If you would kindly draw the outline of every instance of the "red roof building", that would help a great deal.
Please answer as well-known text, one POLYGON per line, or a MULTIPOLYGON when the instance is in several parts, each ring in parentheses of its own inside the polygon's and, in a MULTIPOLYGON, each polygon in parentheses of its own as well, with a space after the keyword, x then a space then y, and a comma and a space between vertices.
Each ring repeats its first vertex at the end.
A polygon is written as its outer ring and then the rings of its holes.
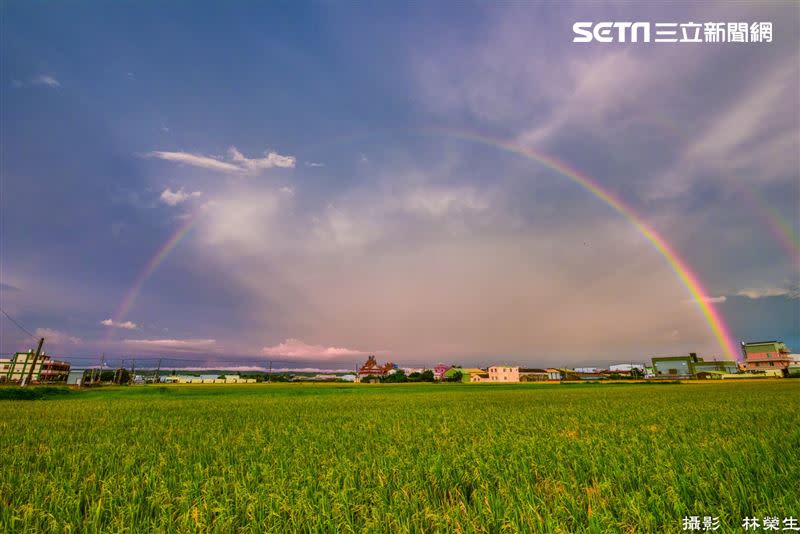
POLYGON ((386 375, 394 368, 394 364, 392 362, 388 362, 382 366, 378 364, 374 355, 370 355, 364 365, 362 365, 358 372, 359 379, 365 377, 382 377, 386 375))

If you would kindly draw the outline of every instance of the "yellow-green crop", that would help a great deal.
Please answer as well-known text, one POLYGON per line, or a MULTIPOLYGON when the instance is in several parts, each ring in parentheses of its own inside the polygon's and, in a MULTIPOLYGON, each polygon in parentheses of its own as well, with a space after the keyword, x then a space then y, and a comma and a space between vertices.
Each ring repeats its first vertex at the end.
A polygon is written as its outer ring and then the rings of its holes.
POLYGON ((0 401, 0 532, 397 532, 649 532, 680 531, 684 515, 719 516, 724 532, 738 528, 745 516, 800 516, 800 380, 767 380, 749 383, 551 386, 529 385, 359 385, 141 386, 88 392, 31 401, 0 401))

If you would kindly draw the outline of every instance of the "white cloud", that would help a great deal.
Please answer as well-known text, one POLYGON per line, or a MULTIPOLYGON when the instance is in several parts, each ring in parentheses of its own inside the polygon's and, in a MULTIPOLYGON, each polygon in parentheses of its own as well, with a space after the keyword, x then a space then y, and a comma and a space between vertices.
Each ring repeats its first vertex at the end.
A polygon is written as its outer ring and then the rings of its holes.
POLYGON ((45 346, 49 343, 56 345, 64 345, 81 343, 81 339, 77 337, 71 336, 61 331, 48 328, 37 328, 35 332, 35 336, 45 338, 45 346))
POLYGON ((686 302, 698 302, 700 301, 710 303, 723 303, 727 301, 727 297, 723 295, 722 296, 712 297, 705 297, 701 299, 691 299, 686 302))
POLYGON ((485 211, 489 206, 487 199, 479 194, 474 188, 467 187, 459 188, 422 188, 410 191, 406 196, 403 206, 409 212, 436 217, 440 217, 448 214, 469 211, 485 211))
POLYGON ((275 167, 284 168, 294 168, 296 163, 296 158, 292 156, 288 156, 280 155, 274 152, 265 152, 265 157, 261 158, 255 158, 251 159, 246 157, 235 147, 230 147, 228 152, 231 159, 238 164, 245 170, 251 172, 275 167))
POLYGON ((211 157, 183 152, 155 151, 145 154, 145 157, 151 157, 173 162, 224 172, 237 173, 243 171, 239 166, 211 157))
POLYGON ((53 88, 57 88, 61 87, 61 83, 53 77, 48 75, 40 75, 27 82, 27 83, 19 79, 13 79, 11 82, 11 86, 16 89, 22 88, 28 86, 45 86, 53 88))
POLYGON ((175 206, 189 199, 198 197, 202 195, 202 191, 196 191, 187 193, 181 188, 178 190, 173 192, 169 187, 161 193, 160 198, 162 202, 171 206, 175 206))
POLYGON ((36 85, 45 85, 53 88, 62 87, 59 81, 53 77, 48 75, 40 75, 31 80, 31 84, 36 85))
POLYGON ((367 352, 353 349, 337 347, 328 347, 321 345, 310 345, 298 339, 290 338, 277 345, 270 347, 263 347, 262 353, 269 356, 278 356, 302 358, 339 358, 347 356, 356 356, 368 354, 367 352))
POLYGON ((101 321, 100 324, 113 328, 125 329, 130 330, 134 330, 139 328, 137 324, 133 322, 129 321, 119 322, 113 320, 109 318, 101 321))
POLYGON ((310 167, 322 167, 326 166, 322 163, 313 162, 307 161, 306 163, 305 161, 305 166, 310 167))
POLYGON ((216 343, 216 339, 127 339, 123 340, 124 344, 142 349, 162 349, 185 350, 198 350, 207 349, 213 347, 216 343))
POLYGON ((800 298, 800 288, 795 288, 766 287, 762 288, 755 288, 745 289, 738 292, 737 295, 746 297, 752 299, 758 299, 762 298, 783 296, 794 299, 800 298))
POLYGON ((179 151, 175 152, 167 151, 154 151, 144 154, 144 157, 155 158, 227 173, 242 174, 253 174, 259 171, 275 167, 282 168, 295 168, 296 157, 282 155, 272 152, 265 152, 264 158, 247 158, 235 147, 231 146, 228 151, 228 161, 224 160, 222 156, 209 156, 179 151))
POLYGON ((294 196, 295 193, 294 188, 287 186, 282 186, 279 191, 284 194, 290 196, 294 196))

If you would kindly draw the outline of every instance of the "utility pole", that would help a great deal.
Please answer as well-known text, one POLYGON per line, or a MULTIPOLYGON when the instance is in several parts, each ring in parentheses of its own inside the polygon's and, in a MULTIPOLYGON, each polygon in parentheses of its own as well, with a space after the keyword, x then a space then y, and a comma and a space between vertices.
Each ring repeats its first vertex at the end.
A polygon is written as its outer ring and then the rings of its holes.
POLYGON ((269 382, 271 382, 272 366, 272 362, 270 359, 269 364, 268 381, 269 382))
POLYGON ((155 375, 155 378, 154 383, 159 383, 159 377, 160 367, 162 359, 160 358, 159 358, 155 375))
POLYGON ((39 357, 44 341, 43 336, 39 341, 36 351, 34 355, 33 363, 30 368, 26 377, 24 375, 21 385, 23 387, 27 385, 31 381, 35 366, 39 357))
POLYGON ((98 379, 102 384, 102 375, 103 369, 105 365, 105 356, 103 352, 101 358, 100 369, 98 375, 98 379))
POLYGON ((135 383, 135 357, 132 361, 132 366, 130 380, 131 383, 135 383))
POLYGON ((115 372, 115 376, 114 381, 117 384, 121 384, 122 372, 124 369, 124 364, 125 360, 123 358, 119 367, 119 369, 115 372))

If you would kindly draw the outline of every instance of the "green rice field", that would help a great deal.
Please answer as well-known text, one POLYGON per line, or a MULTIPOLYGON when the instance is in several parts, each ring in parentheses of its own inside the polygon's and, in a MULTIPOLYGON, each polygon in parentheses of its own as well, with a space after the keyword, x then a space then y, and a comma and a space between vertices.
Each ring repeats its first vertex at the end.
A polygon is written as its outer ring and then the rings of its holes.
POLYGON ((0 400, 0 532, 681 532, 683 516, 718 516, 722 532, 741 531, 742 517, 800 517, 800 380, 764 380, 742 383, 687 384, 499 385, 304 385, 136 386, 57 395, 36 400, 0 400))

